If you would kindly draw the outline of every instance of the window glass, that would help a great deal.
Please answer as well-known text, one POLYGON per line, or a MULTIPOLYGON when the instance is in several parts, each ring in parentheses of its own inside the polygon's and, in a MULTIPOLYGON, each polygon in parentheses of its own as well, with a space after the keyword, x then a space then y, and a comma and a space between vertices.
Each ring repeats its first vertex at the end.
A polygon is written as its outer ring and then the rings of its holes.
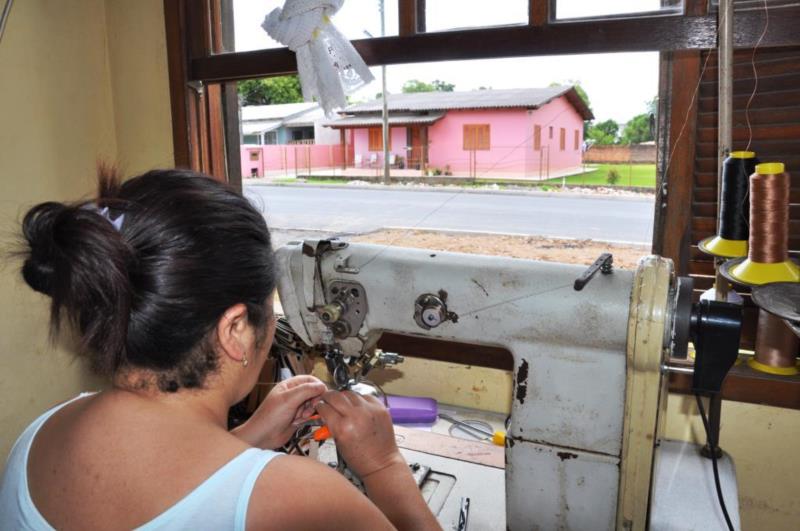
MULTIPOLYGON (((226 41, 233 44, 233 48, 225 51, 248 51, 283 47, 283 45, 274 40, 262 29, 261 25, 266 15, 276 8, 283 6, 284 0, 233 0, 232 25, 230 20, 223 20, 223 26, 228 30, 226 41)), ((347 0, 339 11, 332 17, 332 21, 341 33, 350 40, 381 36, 381 17, 378 0, 347 0)), ((388 37, 398 35, 398 0, 384 0, 385 33, 388 37)))
POLYGON ((683 0, 617 0, 613 1, 601 0, 554 0, 555 14, 554 19, 558 20, 626 16, 652 12, 668 14, 683 12, 683 0))
POLYGON ((468 28, 517 24, 527 24, 528 18, 528 0, 494 0, 490 3, 483 0, 432 0, 426 2, 426 31, 431 32, 468 28))
POLYGON ((380 67, 372 67, 376 80, 350 96, 350 105, 327 118, 314 102, 303 102, 298 86, 290 79, 260 84, 240 83, 242 134, 262 133, 266 145, 243 145, 241 159, 243 189, 264 212, 277 244, 294 239, 348 234, 353 241, 495 254, 589 264, 613 242, 629 242, 612 250, 621 267, 633 267, 651 243, 656 177, 655 144, 641 135, 649 131, 634 130, 642 120, 633 118, 650 112, 658 89, 658 53, 638 53, 452 61, 391 65, 387 67, 387 87, 390 124, 388 154, 384 161, 380 67), (631 195, 623 209, 609 208, 608 195, 631 195), (359 216, 341 216, 341 204, 359 203, 359 216), (634 138, 646 145, 635 148, 638 158, 631 163, 629 144, 634 138), (401 183, 384 187, 384 162, 389 164, 390 179, 401 183), (636 71, 622 83, 607 72, 636 71), (260 149, 260 158, 252 161, 247 150, 260 149), (487 232, 511 235, 501 238, 478 235, 487 232), (303 182, 305 187, 288 187, 283 184, 303 182), (441 230, 458 232, 459 237, 436 232, 441 230), (575 239, 596 241, 576 246, 575 239))

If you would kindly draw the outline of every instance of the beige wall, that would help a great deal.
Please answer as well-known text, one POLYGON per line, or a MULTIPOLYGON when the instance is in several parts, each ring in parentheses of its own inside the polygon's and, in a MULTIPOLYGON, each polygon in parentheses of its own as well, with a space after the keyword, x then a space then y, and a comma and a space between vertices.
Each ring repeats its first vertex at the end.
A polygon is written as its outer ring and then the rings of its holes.
MULTIPOLYGON (((162 1, 158 0, 117 1, 89 0, 27 0, 14 3, 0 48, 0 233, 5 251, 22 215, 28 207, 44 200, 71 200, 93 193, 95 160, 121 158, 128 171, 171 164, 172 154, 162 1)), ((32 292, 19 278, 19 263, 4 260, 0 272, 0 463, 23 427, 47 407, 79 392, 99 385, 76 360, 47 341, 47 299, 32 292)))
POLYGON ((174 165, 167 63, 166 43, 164 32, 163 0, 106 0, 106 19, 108 27, 108 42, 117 146, 117 159, 125 175, 133 175, 157 167, 169 167, 174 165))

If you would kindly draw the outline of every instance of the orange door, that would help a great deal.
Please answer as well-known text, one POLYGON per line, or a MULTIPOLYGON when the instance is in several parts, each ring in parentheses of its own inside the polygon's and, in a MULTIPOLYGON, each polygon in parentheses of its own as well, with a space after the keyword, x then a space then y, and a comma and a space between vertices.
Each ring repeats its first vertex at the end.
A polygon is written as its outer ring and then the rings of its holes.
POLYGON ((420 169, 420 168, 425 157, 422 148, 423 144, 422 139, 422 128, 418 126, 408 128, 408 147, 412 149, 408 150, 408 168, 420 169))

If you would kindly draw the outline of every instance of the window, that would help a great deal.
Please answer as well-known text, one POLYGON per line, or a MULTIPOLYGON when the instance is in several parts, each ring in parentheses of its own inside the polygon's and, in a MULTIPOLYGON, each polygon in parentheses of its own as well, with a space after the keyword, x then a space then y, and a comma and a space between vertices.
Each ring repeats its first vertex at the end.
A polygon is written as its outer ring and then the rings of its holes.
POLYGON ((534 142, 533 146, 534 150, 540 150, 541 148, 541 126, 539 125, 535 125, 534 128, 534 142))
MULTIPOLYGON (((368 128, 368 144, 369 142, 368 151, 383 151, 383 132, 382 128, 377 127, 373 128, 368 128)), ((391 149, 391 134, 389 136, 389 149, 391 149)))
POLYGON ((560 151, 564 151, 565 150, 566 142, 566 129, 564 128, 560 128, 560 141, 559 143, 560 147, 560 151))
POLYGON ((463 150, 490 150, 490 128, 489 124, 464 124, 463 129, 463 150))
POLYGON ((574 130, 574 150, 579 150, 580 146, 580 133, 578 129, 574 130))
POLYGON ((425 9, 426 31, 430 32, 469 28, 518 24, 526 24, 528 20, 528 0, 501 0, 496 9, 487 9, 485 0, 436 0, 424 3, 425 9))
MULTIPOLYGON (((557 56, 561 54, 591 53, 595 54, 648 49, 666 51, 688 49, 690 62, 674 61, 669 66, 674 86, 690 91, 694 86, 681 77, 688 71, 699 73, 694 50, 714 47, 715 41, 716 15, 705 13, 705 1, 687 2, 683 0, 629 0, 617 2, 603 2, 583 0, 539 0, 531 2, 530 27, 479 29, 424 35, 426 24, 426 9, 415 13, 410 7, 424 2, 387 0, 387 17, 401 9, 399 30, 395 17, 387 20, 387 33, 404 35, 402 50, 394 45, 369 47, 356 43, 357 48, 368 48, 369 65, 376 66, 392 61, 413 66, 424 61, 482 60, 488 57, 518 57, 522 54, 557 56), (586 31, 586 23, 572 21, 591 16, 612 16, 622 20, 594 19, 591 31, 586 31), (686 6, 689 19, 671 14, 675 5, 686 6), (646 15, 626 19, 624 12, 649 11, 646 15), (695 24, 700 31, 686 31, 695 24)), ((241 159, 236 126, 225 121, 234 112, 222 116, 220 101, 228 101, 235 107, 237 94, 235 80, 284 74, 294 68, 294 59, 284 50, 261 50, 254 54, 221 54, 239 48, 233 45, 233 32, 212 15, 213 2, 164 2, 172 100, 175 163, 230 180, 233 186, 241 186, 241 159), (190 35, 208 35, 218 37, 221 33, 223 45, 219 47, 217 38, 201 39, 201 48, 184 46, 190 35), (202 81, 206 91, 186 90, 187 82, 202 81), (228 125, 229 143, 219 129, 228 125), (205 105, 212 113, 199 112, 205 105)), ((683 183, 690 180, 679 199, 662 208, 660 192, 656 194, 657 235, 653 248, 679 264, 689 250, 682 242, 684 224, 691 228, 692 222, 682 206, 696 199, 712 207, 716 197, 711 178, 715 156, 703 158, 710 168, 700 171, 705 187, 699 190, 691 181, 694 160, 676 151, 675 161, 687 160, 688 170, 674 163, 657 182, 683 183), (706 195, 693 198, 693 190, 706 195)), ((691 94, 661 89, 659 96, 674 104, 665 124, 685 121, 685 110, 677 104, 691 101, 691 94)), ((797 33, 792 26, 794 16, 770 17, 770 33, 787 36, 785 44, 797 45, 797 33)), ((360 19, 350 35, 344 27, 344 7, 335 21, 348 38, 360 38, 365 32, 360 19)), ((736 47, 753 49, 760 30, 741 35, 736 47)), ((254 17, 245 15, 241 19, 263 38, 268 39, 257 23, 263 14, 254 17)), ((740 22, 759 28, 764 20, 756 13, 744 13, 740 22)), ((478 160, 483 167, 504 170, 499 164, 478 160)), ((346 2, 358 11, 365 0, 346 2)), ((755 0, 737 0, 737 4, 755 5, 755 0)), ((375 18, 370 16, 371 26, 366 28, 374 35, 375 18)), ((344 152, 345 161, 361 155, 344 152)), ((251 4, 246 0, 235 0, 237 6, 251 4)), ((794 0, 769 0, 769 4, 789 2, 794 0)), ((245 37, 246 33, 237 29, 236 38, 245 37)), ((270 47, 265 44, 255 44, 253 49, 270 47)), ((548 131, 551 144, 554 137, 551 126, 548 131)), ((437 79, 438 72, 425 80, 437 79)), ((276 6, 280 0, 267 0, 276 6)), ((462 23, 449 21, 451 27, 462 23)), ((498 136, 496 144, 505 143, 498 136)))
POLYGON ((264 144, 271 145, 277 144, 277 131, 270 131, 265 133, 264 138, 264 144))
POLYGON ((577 0, 555 0, 551 5, 555 7, 555 20, 579 19, 628 17, 644 13, 651 13, 674 14, 683 12, 683 0, 619 0, 612 2, 577 0))

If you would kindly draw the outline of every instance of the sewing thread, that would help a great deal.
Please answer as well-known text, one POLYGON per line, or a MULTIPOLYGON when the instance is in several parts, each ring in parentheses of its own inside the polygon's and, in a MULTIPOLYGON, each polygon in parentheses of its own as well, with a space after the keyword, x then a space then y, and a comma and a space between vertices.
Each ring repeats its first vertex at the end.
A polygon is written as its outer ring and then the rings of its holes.
POLYGON ((750 226, 748 258, 753 262, 770 264, 786 261, 788 257, 790 178, 786 172, 772 174, 765 174, 753 173, 750 178, 750 226))

